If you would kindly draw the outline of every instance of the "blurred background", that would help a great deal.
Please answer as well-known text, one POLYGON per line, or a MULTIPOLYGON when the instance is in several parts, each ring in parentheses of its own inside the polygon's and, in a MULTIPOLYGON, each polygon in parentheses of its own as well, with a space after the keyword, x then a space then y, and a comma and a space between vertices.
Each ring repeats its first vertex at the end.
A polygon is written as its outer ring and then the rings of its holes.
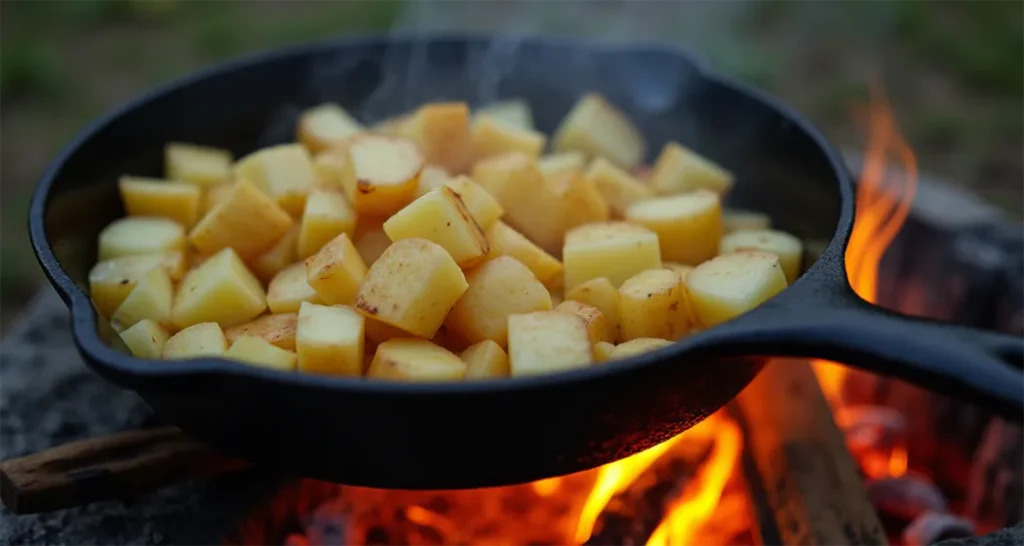
POLYGON ((907 139, 917 154, 922 172, 961 185, 1019 219, 1024 202, 1024 1, 946 2, 590 1, 511 2, 459 1, 250 1, 96 0, 0 1, 0 319, 5 327, 42 280, 28 243, 25 226, 29 196, 46 163, 67 140, 97 115, 144 90, 202 66, 244 52, 356 32, 401 32, 439 30, 467 30, 578 35, 610 40, 653 39, 680 43, 705 55, 716 68, 769 90, 802 111, 845 151, 861 149, 865 135, 856 121, 855 106, 866 98, 871 82, 881 81, 907 139))

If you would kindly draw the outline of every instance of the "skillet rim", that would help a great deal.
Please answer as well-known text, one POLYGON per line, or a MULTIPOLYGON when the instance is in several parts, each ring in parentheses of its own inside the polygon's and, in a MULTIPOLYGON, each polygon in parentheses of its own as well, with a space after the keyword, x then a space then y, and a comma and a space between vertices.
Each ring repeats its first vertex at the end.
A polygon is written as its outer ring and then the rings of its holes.
POLYGON ((729 323, 705 330, 658 350, 603 365, 546 375, 486 381, 438 383, 410 383, 277 371, 220 358, 203 358, 178 361, 169 367, 164 361, 138 358, 113 349, 98 336, 97 315, 87 293, 68 275, 54 254, 45 232, 45 212, 53 183, 68 160, 84 144, 121 117, 154 100, 209 78, 268 61, 292 57, 299 58, 353 47, 378 46, 419 41, 479 44, 502 39, 515 39, 535 46, 603 52, 669 55, 692 66, 703 81, 740 93, 779 114, 810 138, 827 159, 840 189, 839 215, 832 238, 820 258, 784 294, 796 285, 806 283, 810 274, 844 262, 842 258, 852 227, 854 204, 853 184, 845 161, 817 128, 782 100, 751 85, 713 71, 704 60, 681 46, 650 40, 609 41, 539 34, 524 35, 458 32, 431 32, 423 33, 376 33, 349 35, 247 53, 200 69, 149 89, 106 112, 77 133, 49 163, 36 186, 29 207, 29 234, 34 253, 47 279, 70 310, 72 339, 88 365, 113 381, 133 388, 139 381, 176 380, 189 375, 243 377, 298 387, 383 395, 422 396, 482 394, 555 387, 565 384, 596 380, 704 351, 729 339, 729 323))

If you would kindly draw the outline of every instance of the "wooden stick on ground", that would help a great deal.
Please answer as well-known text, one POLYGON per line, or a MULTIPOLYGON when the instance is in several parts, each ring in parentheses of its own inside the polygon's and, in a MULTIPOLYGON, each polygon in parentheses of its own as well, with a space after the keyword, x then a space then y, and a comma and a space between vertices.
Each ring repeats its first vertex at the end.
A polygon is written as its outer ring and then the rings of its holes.
POLYGON ((745 441, 744 468, 763 544, 812 545, 887 545, 886 535, 866 494, 864 482, 839 430, 809 364, 803 360, 775 359, 732 404, 733 413, 743 428, 745 441))
POLYGON ((13 513, 22 514, 44 512, 146 492, 193 478, 209 477, 247 467, 247 462, 225 456, 186 436, 176 427, 163 427, 129 432, 67 444, 27 456, 0 463, 0 499, 13 513))

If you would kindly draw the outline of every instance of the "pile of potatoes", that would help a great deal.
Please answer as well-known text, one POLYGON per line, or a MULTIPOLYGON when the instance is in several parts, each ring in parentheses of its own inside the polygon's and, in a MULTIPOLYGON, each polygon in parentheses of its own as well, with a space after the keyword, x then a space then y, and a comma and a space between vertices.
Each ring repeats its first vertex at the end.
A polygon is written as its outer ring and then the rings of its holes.
POLYGON ((154 360, 217 356, 278 370, 408 381, 446 381, 553 373, 643 353, 744 313, 783 290, 800 272, 802 245, 796 237, 771 229, 766 215, 750 212, 723 213, 721 198, 733 184, 732 174, 676 142, 666 143, 652 168, 641 165, 646 145, 638 130, 621 112, 596 93, 580 98, 551 139, 533 128, 530 111, 523 101, 500 102, 472 113, 465 103, 435 103, 367 128, 335 104, 324 104, 302 113, 296 131, 298 142, 259 149, 236 161, 228 151, 176 142, 166 146, 165 180, 127 176, 118 181, 127 216, 108 225, 99 236, 99 261, 89 274, 91 299, 135 356, 154 360))

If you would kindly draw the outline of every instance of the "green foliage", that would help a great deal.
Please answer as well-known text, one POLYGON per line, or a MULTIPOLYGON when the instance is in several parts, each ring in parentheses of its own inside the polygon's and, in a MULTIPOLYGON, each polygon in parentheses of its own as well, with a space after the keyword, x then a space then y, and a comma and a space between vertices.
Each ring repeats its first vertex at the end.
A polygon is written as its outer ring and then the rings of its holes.
POLYGON ((60 92, 66 83, 60 58, 54 50, 44 42, 24 40, 20 42, 5 44, 0 48, 0 91, 3 95, 16 94, 36 94, 53 96, 60 92))

